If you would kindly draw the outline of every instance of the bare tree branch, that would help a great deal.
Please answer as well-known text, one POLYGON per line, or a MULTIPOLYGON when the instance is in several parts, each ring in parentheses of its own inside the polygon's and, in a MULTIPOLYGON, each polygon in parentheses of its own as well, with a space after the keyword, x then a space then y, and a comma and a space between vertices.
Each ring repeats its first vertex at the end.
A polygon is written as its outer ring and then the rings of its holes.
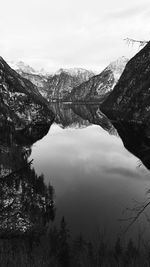
POLYGON ((125 38, 124 41, 126 41, 128 45, 131 45, 134 46, 132 45, 136 43, 139 44, 139 47, 142 47, 146 45, 149 41, 145 40, 137 40, 130 38, 125 38))

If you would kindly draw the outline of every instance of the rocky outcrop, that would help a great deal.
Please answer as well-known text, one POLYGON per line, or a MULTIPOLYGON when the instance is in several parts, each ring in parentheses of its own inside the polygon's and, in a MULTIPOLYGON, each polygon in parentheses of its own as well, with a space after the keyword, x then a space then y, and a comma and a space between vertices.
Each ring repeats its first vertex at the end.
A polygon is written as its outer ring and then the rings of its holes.
POLYGON ((0 126, 3 126, 5 124, 12 124, 16 128, 23 128, 31 124, 35 124, 40 122, 45 123, 49 123, 53 120, 54 116, 52 112, 48 107, 47 102, 41 95, 38 90, 36 86, 34 85, 28 80, 22 77, 15 71, 4 61, 2 57, 0 57, 0 126))
POLYGON ((124 57, 123 57, 116 60, 118 61, 113 62, 98 75, 95 76, 91 78, 77 87, 74 88, 70 94, 66 99, 66 100, 74 102, 91 102, 100 101, 102 102, 110 93, 113 89, 123 71, 126 64, 128 60, 124 57))
POLYGON ((131 121, 135 121, 138 123, 143 123, 147 124, 149 120, 150 116, 150 42, 145 47, 130 60, 127 64, 123 73, 113 91, 104 102, 101 106, 102 111, 110 118, 117 120, 131 121))

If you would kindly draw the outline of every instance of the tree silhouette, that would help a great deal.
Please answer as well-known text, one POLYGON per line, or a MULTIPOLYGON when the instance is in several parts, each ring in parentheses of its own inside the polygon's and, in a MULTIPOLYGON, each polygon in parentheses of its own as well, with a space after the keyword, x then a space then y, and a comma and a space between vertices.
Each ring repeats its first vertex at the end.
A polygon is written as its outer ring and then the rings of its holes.
POLYGON ((59 237, 59 256, 58 254, 59 261, 62 267, 67 267, 69 266, 70 258, 70 252, 68 240, 69 236, 69 231, 66 223, 64 217, 63 217, 60 224, 59 237))
MULTIPOLYGON (((20 144, 21 136, 16 135, 16 131, 10 127, 6 127, 7 131, 1 132, 0 135, 0 144, 1 148, 0 153, 0 167, 1 165, 0 174, 0 234, 4 236, 4 233, 15 233, 19 232, 22 233, 44 227, 48 224, 50 220, 54 220, 55 215, 54 198, 54 189, 50 184, 48 185, 45 184, 43 175, 38 176, 35 171, 32 167, 32 160, 28 163, 28 158, 31 153, 31 149, 29 145, 25 145, 23 138, 23 145, 20 144)), ((39 130, 41 135, 41 127, 39 130)), ((36 137, 38 134, 36 132, 36 137)))
POLYGON ((139 44, 139 47, 142 47, 146 45, 146 43, 147 45, 149 41, 142 40, 138 40, 130 38, 125 38, 124 40, 126 41, 128 45, 134 45, 135 43, 139 44))

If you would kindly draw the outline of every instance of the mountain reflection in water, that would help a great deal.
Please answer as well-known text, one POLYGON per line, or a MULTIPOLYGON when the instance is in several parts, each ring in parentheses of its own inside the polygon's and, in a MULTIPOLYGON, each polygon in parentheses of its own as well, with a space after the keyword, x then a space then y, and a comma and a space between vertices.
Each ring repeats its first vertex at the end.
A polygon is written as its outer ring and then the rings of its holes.
MULTIPOLYGON (((76 234, 81 232, 91 237, 99 230, 106 228, 111 235, 117 235, 124 226, 125 225, 117 220, 123 217, 122 212, 128 207, 133 206, 133 198, 140 203, 145 198, 147 189, 150 188, 149 171, 141 164, 139 164, 139 159, 125 149, 123 143, 118 134, 119 133, 123 140, 123 135, 118 132, 112 124, 103 113, 102 114, 98 105, 66 105, 62 103, 51 104, 51 108, 55 114, 55 122, 51 127, 49 132, 44 138, 33 145, 30 158, 34 159, 33 165, 39 176, 42 172, 45 177, 45 182, 51 182, 55 189, 56 195, 56 216, 55 220, 56 224, 60 221, 61 217, 64 216, 70 227, 72 233, 76 234)), ((138 221, 135 225, 129 232, 132 236, 138 228, 138 221)), ((139 222, 146 224, 143 216, 139 222)), ((128 130, 123 133, 128 135, 128 130)), ((134 154, 134 148, 130 151, 134 154)), ((137 152, 138 148, 139 141, 137 142, 137 152)), ((140 155, 135 153, 141 160, 140 155)), ((126 146, 129 151, 130 149, 126 146)))

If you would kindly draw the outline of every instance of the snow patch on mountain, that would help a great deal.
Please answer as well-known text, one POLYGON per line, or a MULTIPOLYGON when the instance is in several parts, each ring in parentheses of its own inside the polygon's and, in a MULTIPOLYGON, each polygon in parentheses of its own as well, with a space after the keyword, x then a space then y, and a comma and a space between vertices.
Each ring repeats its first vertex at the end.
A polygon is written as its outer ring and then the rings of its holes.
POLYGON ((114 76, 115 82, 116 83, 119 79, 126 65, 129 60, 128 58, 127 60, 127 58, 123 56, 117 59, 117 60, 110 63, 106 69, 107 71, 107 69, 112 71, 114 76))
POLYGON ((111 72, 113 76, 113 77, 110 75, 107 80, 107 83, 101 82, 103 83, 100 83, 97 89, 97 93, 99 94, 100 93, 102 88, 103 88, 103 90, 107 92, 111 92, 112 91, 114 87, 117 83, 120 77, 123 72, 126 65, 129 60, 128 58, 127 60, 127 58, 123 56, 117 59, 117 60, 110 63, 104 70, 104 72, 111 71, 111 72), (114 82, 111 81, 114 80, 114 82))
POLYGON ((92 71, 81 68, 67 68, 69 69, 65 68, 61 68, 55 73, 58 75, 60 75, 62 73, 66 73, 72 76, 76 76, 74 77, 82 75, 88 75, 86 76, 91 77, 95 75, 96 74, 92 71))
POLYGON ((35 70, 34 68, 27 64, 22 61, 14 62, 15 61, 10 61, 9 64, 11 67, 13 69, 19 73, 19 74, 24 73, 36 75, 47 76, 51 75, 49 74, 51 73, 45 72, 47 71, 43 68, 42 68, 39 70, 35 70))

